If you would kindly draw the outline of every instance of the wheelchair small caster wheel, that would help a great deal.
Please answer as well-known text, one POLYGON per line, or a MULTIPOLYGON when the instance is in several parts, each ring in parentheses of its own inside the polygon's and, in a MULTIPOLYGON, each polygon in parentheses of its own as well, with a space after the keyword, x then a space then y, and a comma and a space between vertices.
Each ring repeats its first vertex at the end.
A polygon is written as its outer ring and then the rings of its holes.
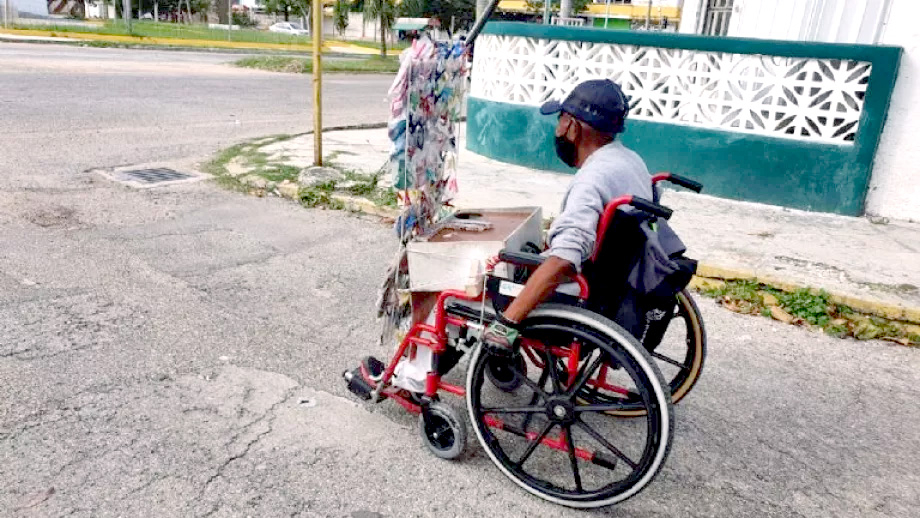
POLYGON ((461 415, 449 405, 435 400, 424 407, 419 417, 419 432, 430 452, 440 458, 450 460, 458 458, 465 450, 467 439, 467 428, 461 415))
POLYGON ((515 353, 514 356, 506 357, 495 355, 490 356, 487 362, 486 374, 488 378, 495 387, 504 392, 509 393, 513 392, 519 388, 523 382, 521 377, 527 375, 526 366, 523 357, 520 353, 515 353))

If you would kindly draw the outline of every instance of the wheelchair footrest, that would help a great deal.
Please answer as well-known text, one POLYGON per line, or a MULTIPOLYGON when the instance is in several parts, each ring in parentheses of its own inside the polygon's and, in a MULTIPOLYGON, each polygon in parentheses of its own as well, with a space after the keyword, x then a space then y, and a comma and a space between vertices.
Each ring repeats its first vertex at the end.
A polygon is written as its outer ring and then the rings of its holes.
POLYGON ((376 387, 376 383, 384 373, 386 367, 381 361, 371 356, 363 358, 359 367, 343 373, 343 377, 347 384, 348 390, 365 400, 370 400, 376 387))

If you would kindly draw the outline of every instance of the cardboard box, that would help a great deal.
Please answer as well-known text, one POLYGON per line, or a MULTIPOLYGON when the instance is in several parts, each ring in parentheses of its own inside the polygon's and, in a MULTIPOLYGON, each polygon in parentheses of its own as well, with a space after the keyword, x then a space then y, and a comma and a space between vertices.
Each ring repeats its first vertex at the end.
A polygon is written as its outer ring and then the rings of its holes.
POLYGON ((447 228, 435 229, 432 234, 407 244, 410 286, 412 292, 435 292, 450 289, 464 290, 472 274, 480 265, 484 269, 486 261, 503 249, 519 251, 525 243, 530 242, 542 248, 542 211, 538 206, 500 209, 469 209, 458 211, 451 218, 463 221, 487 221, 492 224, 492 228, 482 231, 455 230, 447 228))

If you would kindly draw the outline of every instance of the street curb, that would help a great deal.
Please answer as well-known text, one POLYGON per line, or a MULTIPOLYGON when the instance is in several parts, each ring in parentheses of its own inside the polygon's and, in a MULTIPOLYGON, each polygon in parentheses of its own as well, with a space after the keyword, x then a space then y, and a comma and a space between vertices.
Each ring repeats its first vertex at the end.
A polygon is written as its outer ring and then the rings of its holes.
MULTIPOLYGON (((798 282, 769 275, 756 274, 753 270, 738 268, 730 268, 701 262, 698 266, 697 274, 691 282, 691 287, 700 288, 705 288, 707 280, 751 280, 786 291, 794 291, 800 289, 821 289, 798 282)), ((848 306, 859 312, 913 324, 920 324, 920 307, 909 307, 834 290, 823 289, 828 293, 831 302, 848 306)))

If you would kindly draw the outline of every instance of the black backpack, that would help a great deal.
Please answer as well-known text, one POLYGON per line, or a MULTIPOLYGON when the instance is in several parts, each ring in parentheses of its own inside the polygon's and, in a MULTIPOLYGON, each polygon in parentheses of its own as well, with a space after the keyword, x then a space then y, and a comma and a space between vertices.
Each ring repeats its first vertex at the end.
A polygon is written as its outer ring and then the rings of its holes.
POLYGON ((596 257, 584 265, 583 272, 590 288, 588 308, 611 319, 619 324, 651 351, 659 345, 676 308, 675 296, 688 285, 697 268, 697 262, 684 256, 686 247, 666 221, 643 212, 619 210, 604 237, 596 257))

